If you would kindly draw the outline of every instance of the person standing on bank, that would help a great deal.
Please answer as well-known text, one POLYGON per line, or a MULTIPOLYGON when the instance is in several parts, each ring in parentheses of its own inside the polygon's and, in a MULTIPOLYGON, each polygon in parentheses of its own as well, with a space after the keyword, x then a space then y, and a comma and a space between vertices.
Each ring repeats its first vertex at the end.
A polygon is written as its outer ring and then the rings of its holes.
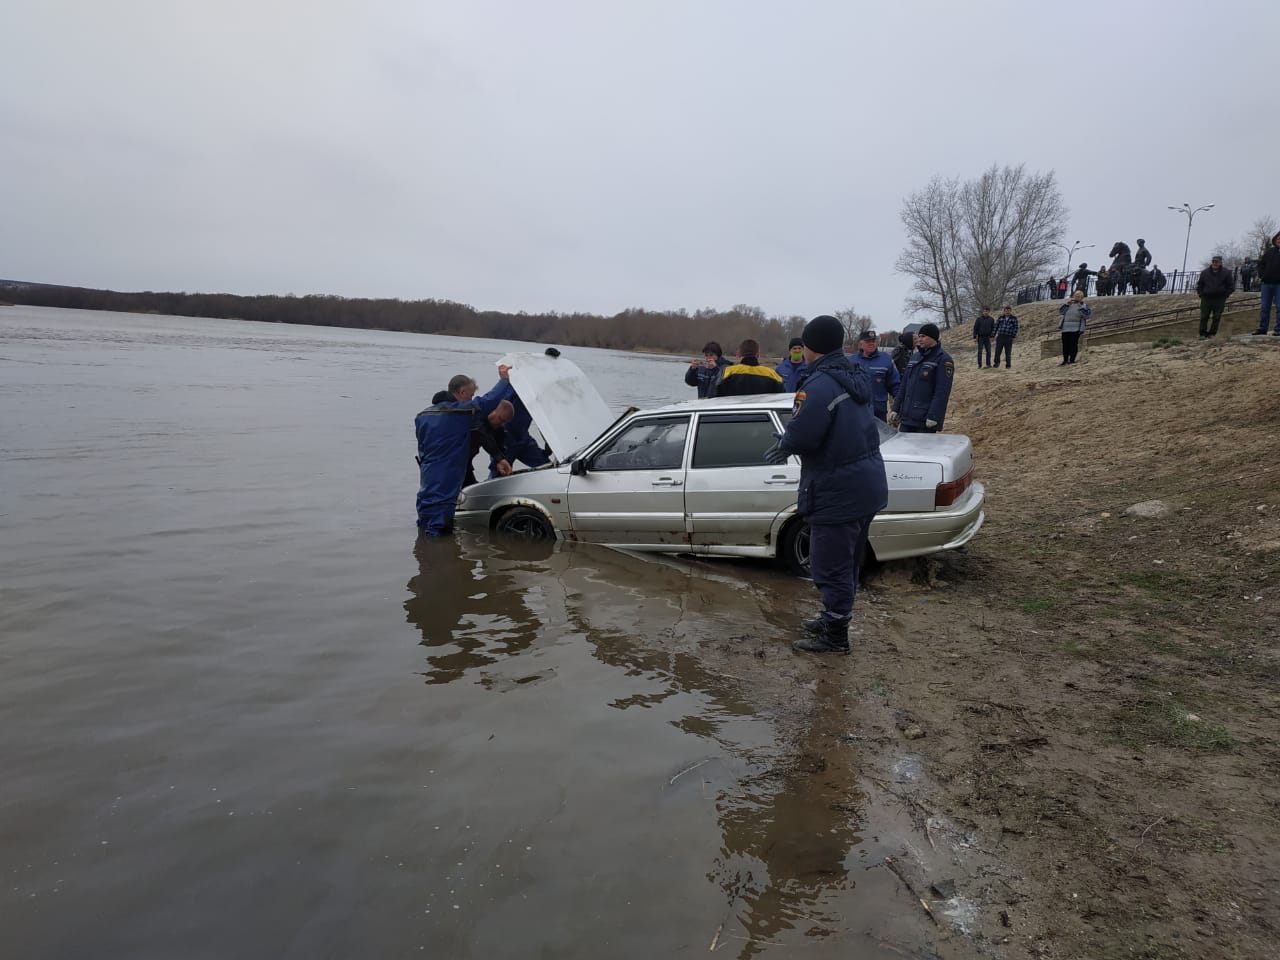
POLYGON ((453 399, 436 402, 418 414, 415 420, 420 480, 416 503, 418 527, 428 536, 439 536, 451 533, 458 494, 462 488, 472 454, 471 437, 472 429, 478 419, 485 418, 513 394, 508 380, 509 366, 502 365, 498 367, 499 383, 483 397, 475 398, 476 382, 462 373, 450 379, 448 392, 453 399))
POLYGON ((859 337, 859 351, 849 358, 866 373, 872 384, 872 404, 874 416, 883 422, 887 420, 887 405, 888 397, 895 394, 900 383, 900 376, 893 360, 886 354, 878 350, 878 336, 874 331, 866 330, 859 337))
POLYGON ((793 643, 795 651, 818 653, 849 653, 848 631, 857 592, 857 581, 872 518, 888 504, 888 489, 878 430, 871 409, 872 386, 864 372, 843 353, 845 329, 836 317, 825 315, 811 319, 802 332, 805 359, 811 370, 794 400, 793 415, 779 441, 763 454, 767 463, 780 464, 796 453, 802 462, 797 509, 810 527, 810 574, 822 598, 823 611, 801 623, 805 636, 793 643))
POLYGON ((1004 355, 1004 364, 1007 369, 1011 366, 1012 345, 1018 333, 1018 318, 1012 314, 1010 306, 1004 306, 1001 315, 996 322, 995 353, 995 366, 1000 366, 1002 351, 1004 355))
POLYGON ((685 383, 689 386, 696 387, 700 399, 710 395, 710 391, 722 367, 729 365, 723 356, 723 350, 718 342, 708 341, 702 349, 703 360, 692 360, 685 376, 685 383))
POLYGON ((785 392, 783 378, 777 371, 761 364, 758 357, 759 345, 755 339, 745 339, 739 345, 736 363, 721 368, 707 395, 711 397, 722 396, 741 396, 757 394, 785 392))
POLYGON ((792 337, 788 346, 788 355, 775 367, 775 371, 783 378, 784 387, 783 392, 795 392, 800 382, 807 372, 807 365, 804 360, 802 337, 792 337))
POLYGON ((914 351, 914 334, 909 332, 901 332, 898 337, 899 345, 894 348, 891 354, 891 358, 899 375, 899 380, 905 371, 911 356, 914 351))
POLYGON ((1268 331, 1273 305, 1277 313, 1273 335, 1280 336, 1280 231, 1272 237, 1270 244, 1257 260, 1257 273, 1260 283, 1261 303, 1259 327, 1254 335, 1265 335, 1268 331))
POLYGON ((940 331, 936 324, 926 323, 916 332, 917 353, 912 356, 895 397, 894 410, 887 421, 892 425, 899 425, 900 432, 936 433, 942 430, 954 376, 954 361, 939 345, 940 331))
POLYGON ((1083 291, 1076 291, 1073 295, 1072 300, 1059 308, 1060 315, 1059 328, 1061 332, 1063 359, 1059 366, 1076 363, 1079 341, 1085 329, 1091 310, 1085 303, 1085 295, 1083 291))
POLYGON ((984 351, 986 360, 986 367, 990 368, 992 364, 992 355, 991 344, 996 325, 994 320, 991 316, 988 308, 983 306, 980 315, 973 323, 973 338, 977 344, 977 358, 979 370, 983 367, 984 351))
POLYGON ((1195 286, 1196 293, 1200 296, 1200 314, 1199 337, 1205 339, 1216 336, 1227 299, 1235 290, 1235 281, 1232 272, 1224 267, 1222 257, 1215 254, 1211 259, 1210 266, 1201 272, 1195 286))

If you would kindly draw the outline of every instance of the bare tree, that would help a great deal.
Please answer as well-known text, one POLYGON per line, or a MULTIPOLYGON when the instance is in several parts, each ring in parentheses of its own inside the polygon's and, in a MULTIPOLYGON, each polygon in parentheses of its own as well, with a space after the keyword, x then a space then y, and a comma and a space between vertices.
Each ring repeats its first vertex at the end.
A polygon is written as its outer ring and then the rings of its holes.
MULTIPOLYGON (((1257 218, 1238 240, 1215 244, 1212 248, 1212 255, 1223 256, 1224 267, 1235 270, 1244 260, 1257 258, 1271 243, 1271 239, 1279 228, 1274 217, 1266 215, 1257 218)), ((1207 254, 1201 265, 1202 269, 1209 266, 1210 259, 1207 254)))
POLYGON ((1012 299, 1018 288, 1037 281, 1054 261, 1056 240, 1064 232, 1067 213, 1052 171, 1045 174, 1028 173, 1023 166, 998 168, 994 165, 976 179, 963 184, 935 177, 924 191, 907 197, 901 213, 909 241, 896 262, 896 269, 915 278, 905 305, 909 311, 935 314, 947 327, 984 306, 992 307, 1012 299))
POLYGON ((861 333, 866 330, 872 329, 872 318, 868 315, 860 314, 851 306, 842 310, 837 311, 834 315, 844 324, 846 332, 846 344, 852 343, 856 344, 861 333))
POLYGON ((908 311, 932 314, 947 328, 960 319, 959 282, 961 242, 959 229, 960 187, 958 181, 935 176, 924 190, 910 195, 904 202, 900 215, 909 240, 895 263, 895 270, 914 278, 906 304, 908 311))

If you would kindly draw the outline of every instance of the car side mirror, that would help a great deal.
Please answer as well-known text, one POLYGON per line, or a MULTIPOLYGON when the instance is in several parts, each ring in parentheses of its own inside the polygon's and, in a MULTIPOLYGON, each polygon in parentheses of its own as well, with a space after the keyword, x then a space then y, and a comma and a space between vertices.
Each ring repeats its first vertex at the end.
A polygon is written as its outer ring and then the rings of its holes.
POLYGON ((581 459, 575 459, 571 464, 571 474, 575 476, 581 476, 587 474, 587 464, 585 460, 581 459))

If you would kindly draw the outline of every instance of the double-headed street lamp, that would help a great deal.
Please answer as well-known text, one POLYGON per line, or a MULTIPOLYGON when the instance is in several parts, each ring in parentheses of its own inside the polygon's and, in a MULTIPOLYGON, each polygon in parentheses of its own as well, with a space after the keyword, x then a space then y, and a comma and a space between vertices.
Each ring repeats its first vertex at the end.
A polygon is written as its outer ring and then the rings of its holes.
POLYGON ((1080 249, 1092 248, 1096 245, 1091 243, 1087 244, 1077 241, 1073 245, 1069 246, 1061 243, 1055 245, 1067 251, 1067 260, 1066 271, 1069 275, 1071 271, 1070 264, 1074 257, 1075 252, 1080 249))
POLYGON ((1212 203, 1192 209, 1189 203, 1184 202, 1181 206, 1169 206, 1168 209, 1177 212, 1186 214, 1188 217, 1188 227, 1186 241, 1184 248, 1184 258, 1182 266, 1182 273, 1185 274, 1186 270, 1186 263, 1193 220, 1196 213, 1212 209, 1216 205, 1212 203))

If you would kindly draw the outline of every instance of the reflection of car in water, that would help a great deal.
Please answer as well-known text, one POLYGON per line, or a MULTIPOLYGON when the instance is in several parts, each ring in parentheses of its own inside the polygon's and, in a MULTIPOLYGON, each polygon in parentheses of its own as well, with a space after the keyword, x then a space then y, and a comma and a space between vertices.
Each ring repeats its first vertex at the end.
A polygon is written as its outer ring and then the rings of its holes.
MULTIPOLYGON (((599 395, 572 362, 535 355, 513 355, 502 360, 512 366, 511 380, 547 437, 555 458, 547 466, 470 486, 460 496, 456 521, 533 539, 568 539, 648 552, 779 558, 795 573, 805 575, 808 565, 808 527, 795 509, 801 468, 797 457, 778 467, 764 463, 763 454, 791 417, 792 394, 695 400, 646 411, 630 410, 613 423, 599 395)), ((881 425, 881 449, 889 482, 889 504, 871 525, 869 549, 879 561, 925 555, 967 544, 983 523, 984 487, 972 479, 973 455, 969 438, 957 434, 901 434, 881 425)))

